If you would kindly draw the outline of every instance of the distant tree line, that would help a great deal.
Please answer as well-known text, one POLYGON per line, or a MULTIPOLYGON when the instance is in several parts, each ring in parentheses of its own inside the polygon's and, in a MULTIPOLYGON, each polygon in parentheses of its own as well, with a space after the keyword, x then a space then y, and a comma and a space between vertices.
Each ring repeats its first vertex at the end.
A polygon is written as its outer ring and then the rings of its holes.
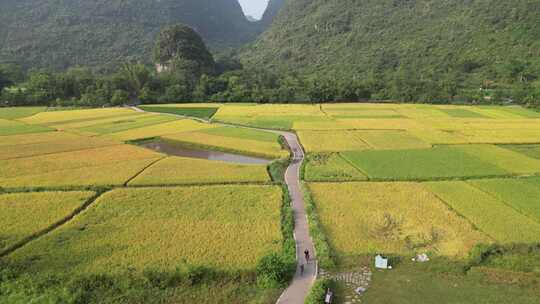
POLYGON ((533 73, 529 73, 527 63, 512 62, 503 67, 507 80, 503 85, 496 82, 486 81, 477 84, 465 83, 459 71, 434 72, 428 75, 416 71, 414 67, 400 66, 391 74, 376 71, 367 76, 358 77, 354 75, 335 73, 301 75, 296 73, 265 70, 254 67, 244 67, 232 53, 214 58, 198 35, 189 27, 182 25, 165 27, 157 39, 154 50, 154 67, 137 62, 125 62, 113 74, 99 74, 86 67, 74 67, 62 72, 35 70, 24 73, 17 66, 6 64, 0 66, 0 101, 2 106, 40 105, 97 107, 139 103, 215 102, 301 103, 387 101, 434 103, 500 103, 509 102, 534 106, 540 106, 540 84, 533 73))

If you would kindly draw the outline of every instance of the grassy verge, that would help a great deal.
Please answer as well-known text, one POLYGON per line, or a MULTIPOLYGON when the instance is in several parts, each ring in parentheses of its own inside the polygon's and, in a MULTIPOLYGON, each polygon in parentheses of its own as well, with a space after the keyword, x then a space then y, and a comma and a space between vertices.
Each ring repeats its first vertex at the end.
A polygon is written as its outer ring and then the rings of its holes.
POLYGON ((268 172, 271 178, 274 183, 283 184, 285 183, 284 176, 287 169, 290 163, 290 159, 281 159, 275 161, 268 165, 268 172))
POLYGON ((326 235, 323 230, 322 224, 321 224, 316 210, 316 206, 312 197, 310 193, 307 185, 303 184, 304 197, 306 205, 306 209, 308 217, 310 232, 315 248, 317 255, 318 262, 320 267, 326 270, 336 269, 336 262, 331 250, 328 239, 326 235))
MULTIPOLYGON (((315 282, 310 291, 304 303, 307 304, 322 304, 326 303, 325 298, 328 288, 333 291, 337 288, 335 282, 329 279, 320 279, 315 282)), ((333 303, 336 303, 335 298, 333 303)))
POLYGON ((44 277, 26 273, 23 265, 8 265, 0 262, 0 302, 5 303, 173 303, 274 303, 279 293, 279 289, 262 289, 257 286, 253 273, 218 273, 203 267, 190 267, 167 271, 147 269, 139 273, 129 271, 119 274, 93 274, 73 276, 62 274, 44 277))

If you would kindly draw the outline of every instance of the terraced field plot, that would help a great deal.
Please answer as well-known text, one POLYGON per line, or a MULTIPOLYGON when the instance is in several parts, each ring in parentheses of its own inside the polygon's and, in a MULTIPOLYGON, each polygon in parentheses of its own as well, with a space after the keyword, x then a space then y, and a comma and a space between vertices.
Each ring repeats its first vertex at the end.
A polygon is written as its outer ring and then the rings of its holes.
POLYGON ((218 150, 228 152, 238 152, 238 153, 271 158, 282 158, 287 157, 289 153, 282 149, 278 141, 278 135, 270 133, 254 130, 226 127, 221 127, 192 132, 184 132, 176 134, 162 136, 163 140, 204 149, 218 150))
POLYGON ((344 152, 343 156, 371 178, 377 179, 398 180, 409 180, 481 176, 504 175, 511 173, 495 165, 496 161, 486 161, 471 154, 469 148, 465 151, 459 147, 449 146, 438 146, 430 149, 392 150, 376 151, 344 152))
POLYGON ((10 120, 0 119, 0 136, 4 136, 22 134, 36 133, 53 131, 53 129, 44 126, 34 125, 28 125, 24 123, 16 121, 10 120))
POLYGON ((140 106, 140 108, 144 110, 149 112, 153 112, 171 114, 193 117, 204 119, 210 119, 219 109, 220 105, 198 104, 166 104, 162 105, 156 105, 140 106))
POLYGON ((201 160, 189 158, 177 157, 169 157, 161 160, 145 170, 142 173, 129 183, 129 185, 171 185, 194 184, 244 183, 249 182, 259 183, 270 182, 270 178, 265 165, 244 165, 234 164, 216 161, 201 160))
POLYGON ((503 146, 503 147, 523 154, 536 159, 540 159, 540 144, 538 145, 507 145, 503 146))
POLYGON ((247 125, 255 127, 278 129, 291 129, 296 122, 316 122, 330 120, 327 116, 322 113, 318 105, 265 105, 246 104, 242 105, 227 105, 220 107, 213 120, 224 122, 229 122, 235 124, 247 125))
POLYGON ((55 132, 50 134, 46 133, 32 137, 25 138, 19 135, 13 136, 0 137, 0 160, 25 157, 64 152, 74 151, 107 146, 118 145, 118 143, 111 140, 102 139, 93 137, 92 138, 61 132, 55 132), (36 138, 36 142, 32 142, 32 138, 36 138))
POLYGON ((0 119, 9 119, 7 120, 22 118, 30 116, 46 110, 46 107, 4 107, 6 108, 0 107, 0 119))
POLYGON ((73 213, 76 209, 81 207, 94 193, 92 192, 38 192, 34 193, 26 193, 0 194, 0 253, 27 238, 46 229, 66 217, 73 213))
MULTIPOLYGON (((468 219, 471 223, 496 240, 503 243, 530 243, 540 241, 540 223, 520 213, 513 208, 500 201, 492 195, 480 190, 465 182, 434 182, 424 184, 458 213, 468 219)), ((504 191, 512 191, 510 190, 501 190, 504 191)))
POLYGON ((184 264, 209 266, 224 270, 253 270, 257 262, 263 255, 280 250, 282 241, 280 212, 282 195, 280 187, 268 186, 216 186, 210 187, 154 188, 120 189, 104 194, 93 205, 74 220, 9 256, 9 260, 17 262, 34 256, 31 266, 32 271, 43 273, 59 272, 84 273, 110 273, 130 268, 139 271, 149 267, 171 270, 184 264))
POLYGON ((147 114, 149 115, 140 115, 136 117, 120 117, 113 121, 93 125, 76 129, 76 131, 84 133, 84 134, 99 135, 114 133, 120 132, 128 130, 142 128, 155 125, 177 120, 177 118, 171 116, 159 115, 147 114))
POLYGON ((331 244, 338 254, 343 256, 381 253, 410 254, 427 251, 437 255, 454 256, 462 258, 466 256, 469 249, 478 242, 490 242, 487 237, 474 229, 467 221, 457 215, 435 196, 425 189, 420 183, 309 183, 309 189, 312 194, 322 224, 329 237, 331 244))
POLYGON ((32 116, 20 119, 20 121, 30 124, 53 125, 86 121, 91 120, 125 116, 130 116, 137 112, 130 109, 120 108, 103 108, 101 109, 92 109, 76 110, 58 111, 42 112, 32 116))
POLYGON ((489 162, 509 172, 518 174, 535 173, 540 172, 540 160, 532 158, 516 152, 493 145, 465 145, 457 147, 461 150, 484 161, 489 162))
POLYGON ((309 130, 305 131, 299 131, 298 134, 299 138, 307 152, 328 152, 351 151, 365 150, 370 149, 370 146, 359 137, 353 135, 353 131, 314 131, 309 130))
POLYGON ((40 187, 94 185, 121 185, 148 165, 164 156, 158 153, 128 145, 117 145, 70 152, 57 153, 31 157, 6 160, 0 160, 1 171, 0 172, 0 187, 40 187))
POLYGON ((540 177, 535 177, 533 178, 511 179, 497 179, 475 180, 468 181, 468 183, 494 197, 498 200, 513 208, 523 214, 535 220, 540 223, 540 177))
POLYGON ((442 108, 439 110, 447 114, 452 117, 459 118, 485 118, 487 117, 477 112, 471 111, 467 109, 457 108, 442 108))
POLYGON ((368 178, 338 154, 333 153, 331 154, 308 154, 306 160, 304 176, 304 179, 308 181, 358 181, 365 180, 368 178))
POLYGON ((169 122, 140 128, 136 128, 120 132, 112 133, 106 135, 107 137, 118 140, 125 141, 150 138, 176 134, 180 132, 184 132, 197 131, 207 129, 215 128, 218 126, 198 122, 191 120, 184 119, 182 120, 177 120, 169 122))
POLYGON ((56 132, 52 131, 54 132, 50 132, 27 134, 14 135, 8 136, 4 136, 0 137, 0 147, 14 146, 21 145, 32 144, 36 144, 54 141, 67 140, 76 139, 81 137, 79 135, 63 132, 56 132))

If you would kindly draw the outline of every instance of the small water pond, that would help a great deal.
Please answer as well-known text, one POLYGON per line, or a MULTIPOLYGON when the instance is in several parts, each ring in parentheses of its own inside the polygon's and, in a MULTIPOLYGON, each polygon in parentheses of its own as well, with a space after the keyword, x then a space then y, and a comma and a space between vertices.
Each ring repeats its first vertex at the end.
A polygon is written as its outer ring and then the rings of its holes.
POLYGON ((158 140, 150 142, 141 143, 140 146, 165 154, 183 157, 202 159, 220 161, 242 164, 268 164, 272 162, 272 160, 262 158, 218 151, 207 150, 192 148, 188 148, 178 144, 158 140))

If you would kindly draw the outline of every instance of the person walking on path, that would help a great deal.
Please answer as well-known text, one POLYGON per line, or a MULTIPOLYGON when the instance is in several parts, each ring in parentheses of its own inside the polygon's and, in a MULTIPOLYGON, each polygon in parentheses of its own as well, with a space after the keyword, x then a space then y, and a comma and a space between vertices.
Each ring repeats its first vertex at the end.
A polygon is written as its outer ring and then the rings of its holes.
POLYGON ((304 264, 301 264, 300 267, 300 275, 303 276, 305 267, 304 264))
POLYGON ((308 249, 307 248, 304 252, 305 257, 306 261, 306 263, 309 263, 310 258, 310 254, 308 249))

